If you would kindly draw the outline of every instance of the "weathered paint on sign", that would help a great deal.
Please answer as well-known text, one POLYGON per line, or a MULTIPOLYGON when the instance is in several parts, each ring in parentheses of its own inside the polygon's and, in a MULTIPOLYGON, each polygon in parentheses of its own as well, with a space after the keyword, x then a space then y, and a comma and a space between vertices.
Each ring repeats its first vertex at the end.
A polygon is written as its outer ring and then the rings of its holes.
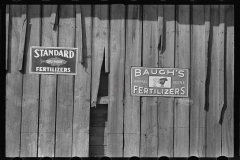
POLYGON ((30 64, 29 71, 30 73, 41 74, 57 74, 76 75, 77 73, 77 68, 78 50, 77 48, 57 47, 39 47, 34 46, 30 47, 30 64))
POLYGON ((157 68, 137 67, 132 67, 131 70, 131 95, 136 96, 158 96, 179 97, 188 97, 188 87, 189 71, 188 69, 174 68, 157 68))

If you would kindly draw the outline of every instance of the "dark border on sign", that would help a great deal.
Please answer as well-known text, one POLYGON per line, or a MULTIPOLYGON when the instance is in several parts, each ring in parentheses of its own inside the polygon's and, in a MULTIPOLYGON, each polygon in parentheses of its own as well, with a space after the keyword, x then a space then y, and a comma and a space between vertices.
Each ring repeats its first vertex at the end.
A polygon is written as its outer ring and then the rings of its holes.
POLYGON ((51 47, 35 46, 31 46, 30 49, 30 53, 29 51, 30 56, 29 65, 29 73, 32 74, 41 74, 54 75, 58 74, 65 75, 77 75, 77 70, 78 66, 77 68, 78 62, 78 48, 70 47, 51 47), (69 73, 55 72, 56 73, 50 72, 33 72, 31 71, 32 61, 32 49, 34 48, 46 48, 51 49, 49 48, 58 49, 67 49, 76 50, 76 62, 75 69, 75 73, 69 73))
POLYGON ((176 97, 189 98, 189 75, 190 77, 189 69, 187 68, 178 68, 179 69, 186 70, 188 71, 187 82, 187 95, 185 96, 180 96, 182 95, 176 96, 178 95, 171 95, 173 96, 169 95, 150 95, 134 94, 132 92, 132 68, 141 68, 145 69, 143 68, 150 69, 175 69, 177 68, 162 67, 145 67, 135 66, 131 66, 130 71, 131 76, 130 77, 131 84, 130 85, 131 94, 129 95, 134 96, 149 97, 176 97))

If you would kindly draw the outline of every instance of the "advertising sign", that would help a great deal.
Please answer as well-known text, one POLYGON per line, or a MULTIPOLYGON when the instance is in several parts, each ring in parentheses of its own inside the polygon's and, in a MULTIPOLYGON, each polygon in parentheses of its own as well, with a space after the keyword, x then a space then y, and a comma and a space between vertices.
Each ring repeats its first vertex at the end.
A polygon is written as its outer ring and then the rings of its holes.
POLYGON ((30 73, 41 74, 59 74, 72 75, 76 75, 77 73, 77 66, 78 52, 77 48, 57 47, 39 47, 33 46, 31 47, 30 48, 30 60, 29 71, 30 73))
POLYGON ((156 96, 177 97, 188 97, 188 87, 189 71, 188 69, 174 68, 158 68, 136 67, 131 67, 131 95, 134 96, 156 96))

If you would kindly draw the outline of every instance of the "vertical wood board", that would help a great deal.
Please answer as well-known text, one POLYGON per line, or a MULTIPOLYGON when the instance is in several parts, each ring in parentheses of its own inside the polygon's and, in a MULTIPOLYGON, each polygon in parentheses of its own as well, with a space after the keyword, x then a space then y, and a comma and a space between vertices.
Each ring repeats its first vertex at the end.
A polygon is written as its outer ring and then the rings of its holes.
POLYGON ((220 59, 218 50, 219 44, 219 32, 218 34, 219 28, 219 6, 217 5, 212 5, 211 8, 210 34, 210 38, 211 44, 209 54, 211 55, 207 56, 211 59, 208 59, 210 66, 209 65, 210 72, 209 76, 210 80, 209 85, 208 91, 209 89, 209 94, 208 96, 209 102, 207 114, 207 125, 206 129, 207 135, 206 140, 207 144, 206 149, 206 157, 217 157, 221 155, 221 125, 219 124, 220 114, 220 108, 219 103, 220 105, 219 94, 219 80, 220 76, 219 69, 219 61, 220 59))
MULTIPOLYGON (((74 76, 64 75, 58 75, 57 84, 57 108, 56 131, 55 157, 68 157, 72 156, 72 139, 73 105, 73 80, 74 76)), ((61 47, 74 47, 75 31, 75 19, 73 15, 74 15, 75 11, 73 5, 60 5, 59 10, 59 29, 58 46, 61 47)))
MULTIPOLYGON (((27 35, 25 36, 29 37, 26 42, 27 44, 26 48, 27 48, 26 52, 24 54, 24 61, 25 63, 23 67, 23 88, 22 107, 22 111, 21 134, 21 151, 20 156, 25 157, 33 157, 37 156, 37 144, 38 128, 39 94, 39 75, 35 74, 30 74, 29 72, 30 50, 30 46, 39 46, 40 44, 41 21, 41 10, 40 5, 29 5, 28 8, 28 20, 27 35)), ((21 43, 20 41, 20 45, 22 45, 21 43)))
POLYGON ((224 107, 222 113, 222 156, 231 157, 235 156, 234 155, 234 6, 230 5, 229 4, 226 8, 225 29, 226 29, 225 34, 225 57, 224 55, 225 61, 225 67, 224 84, 225 88, 224 103, 224 107))
MULTIPOLYGON (((158 137, 157 124, 157 98, 155 97, 142 97, 141 100, 141 136, 140 153, 140 157, 157 157, 158 137)), ((158 65, 158 31, 158 27, 157 6, 153 5, 144 5, 143 8, 143 53, 142 57, 143 57, 142 61, 143 67, 157 67, 158 65)))
POLYGON ((139 157, 140 141, 140 97, 134 97, 130 95, 130 80, 131 72, 130 74, 131 66, 141 66, 141 56, 142 34, 142 10, 140 5, 128 5, 127 14, 128 15, 126 23, 126 51, 125 74, 125 86, 124 109, 124 147, 124 157, 128 157, 137 156, 139 157))
POLYGON ((107 146, 106 155, 112 157, 123 157, 123 108, 124 74, 125 50, 125 5, 111 5, 110 8, 110 54, 111 52, 110 58, 110 62, 109 85, 109 97, 108 120, 107 131, 108 129, 107 138, 107 146))
MULTIPOLYGON (((157 28, 162 28, 162 41, 160 38, 162 45, 161 49, 159 56, 159 62, 158 66, 161 67, 165 67, 174 68, 174 47, 173 47, 175 43, 174 38, 175 40, 175 6, 173 5, 164 5, 158 7, 158 16, 159 20, 162 19, 162 24, 160 20, 159 27, 157 28)), ((173 114, 174 98, 170 97, 158 97, 158 157, 162 156, 173 157, 173 114)))
POLYGON ((205 66, 206 52, 205 48, 206 42, 205 44, 206 39, 205 34, 206 30, 205 27, 204 6, 195 5, 191 7, 193 12, 192 11, 191 42, 191 60, 190 83, 190 103, 193 105, 190 105, 190 151, 189 149, 190 156, 205 157, 205 125, 206 111, 204 110, 205 106, 205 97, 206 73, 205 66))
POLYGON ((90 5, 76 5, 76 14, 78 15, 76 18, 76 42, 75 47, 79 48, 82 44, 82 63, 78 63, 77 74, 75 77, 74 92, 74 97, 73 130, 73 145, 72 156, 86 157, 89 156, 89 135, 90 107, 90 103, 91 73, 91 58, 92 52, 91 48, 92 26, 92 16, 91 18, 92 6, 90 5), (77 37, 82 36, 82 39, 77 37), (81 27, 81 29, 78 28, 81 27))
MULTIPOLYGON (((41 75, 40 94, 39 127, 38 148, 38 157, 43 157, 47 156, 50 157, 54 157, 55 132, 56 106, 56 75, 43 75, 45 74, 41 75)), ((57 45, 57 31, 53 30, 51 22, 52 22, 51 16, 52 14, 52 8, 57 7, 54 5, 43 5, 42 8, 42 29, 41 46, 48 47, 58 46, 57 45)))
POLYGON ((20 156, 20 142, 21 122, 21 114, 22 92, 22 73, 18 71, 17 65, 18 59, 19 38, 21 33, 21 27, 20 29, 21 23, 21 19, 22 9, 21 11, 22 6, 20 5, 11 5, 9 9, 10 10, 9 15, 9 24, 11 24, 9 27, 9 44, 8 67, 8 71, 6 75, 6 156, 9 157, 16 157, 20 156))
POLYGON ((94 5, 93 25, 93 35, 92 42, 93 40, 92 55, 92 80, 91 87, 92 85, 91 98, 91 107, 96 107, 97 96, 99 88, 100 78, 101 69, 104 58, 104 54, 108 54, 108 37, 109 27, 108 22, 109 24, 108 17, 108 5, 94 5))
MULTIPOLYGON (((177 10, 176 29, 176 42, 175 47, 176 45, 175 52, 175 68, 185 68, 189 69, 190 67, 190 13, 190 5, 178 5, 176 9, 177 10)), ((174 115, 174 157, 189 157, 189 98, 175 98, 174 115)))

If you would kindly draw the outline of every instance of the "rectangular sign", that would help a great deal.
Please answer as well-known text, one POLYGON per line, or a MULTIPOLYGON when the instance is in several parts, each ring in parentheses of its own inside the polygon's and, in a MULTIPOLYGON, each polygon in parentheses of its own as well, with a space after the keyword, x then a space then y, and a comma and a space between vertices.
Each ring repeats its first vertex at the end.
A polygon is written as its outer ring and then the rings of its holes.
POLYGON ((134 96, 153 96, 184 97, 188 97, 188 87, 189 71, 188 69, 174 68, 158 68, 136 67, 131 67, 131 95, 134 96))
POLYGON ((78 51, 78 49, 77 48, 59 47, 41 47, 33 46, 31 47, 30 48, 30 60, 29 71, 30 73, 39 74, 57 74, 76 75, 77 73, 78 51))

